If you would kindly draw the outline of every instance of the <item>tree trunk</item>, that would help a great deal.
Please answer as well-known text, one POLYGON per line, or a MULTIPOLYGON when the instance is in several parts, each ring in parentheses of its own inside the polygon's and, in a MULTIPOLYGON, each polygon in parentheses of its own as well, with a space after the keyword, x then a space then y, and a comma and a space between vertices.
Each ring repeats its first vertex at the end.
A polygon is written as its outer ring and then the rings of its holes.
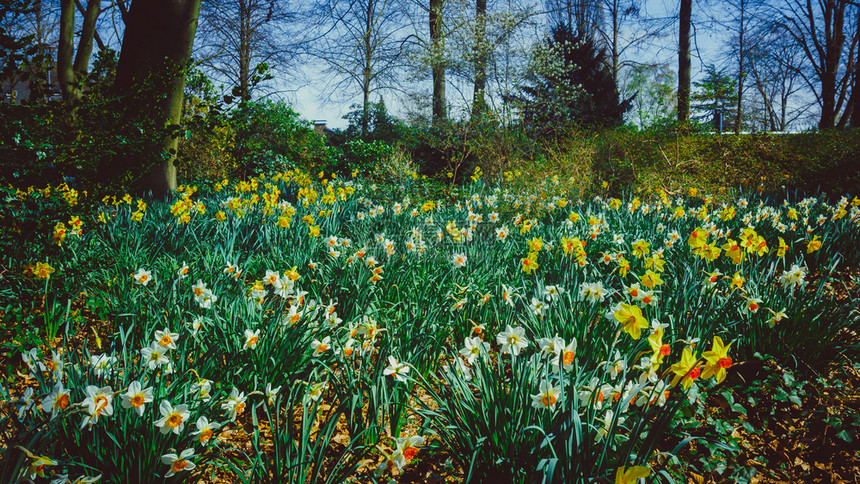
POLYGON ((89 0, 85 12, 76 55, 74 49, 75 19, 75 0, 61 0, 60 25, 60 31, 57 55, 57 74, 63 98, 68 101, 74 102, 80 100, 82 93, 82 84, 87 74, 94 39, 96 22, 100 9, 100 0, 89 0))
POLYGON ((245 101, 250 99, 250 12, 246 0, 239 0, 239 10, 239 59, 240 103, 244 103, 245 101))
MULTIPOLYGON (((852 96, 853 101, 852 106, 852 112, 850 126, 853 127, 860 127, 860 45, 858 45, 858 50, 854 66, 852 96)), ((858 17, 856 25, 857 32, 854 34, 860 38, 860 9, 858 9, 858 17)))
POLYGON ((818 129, 829 129, 835 126, 838 108, 837 101, 838 88, 837 83, 837 74, 845 38, 844 33, 844 12, 846 4, 839 0, 826 0, 824 4, 824 55, 822 59, 822 68, 820 76, 821 86, 822 111, 818 129))
POLYGON ((692 0, 681 0, 680 5, 679 48, 679 73, 678 90, 677 94, 678 120, 682 122, 688 122, 690 117, 690 97, 691 75, 690 36, 692 0))
POLYGON ((374 30, 374 19, 375 5, 373 0, 368 0, 366 6, 365 14, 364 39, 364 56, 363 79, 362 89, 363 93, 361 128, 361 134, 364 138, 368 133, 369 127, 369 109, 371 84, 373 72, 372 69, 373 54, 374 50, 371 44, 371 40, 374 30))
POLYGON ((61 0, 60 25, 60 30, 57 55, 57 72, 58 80, 63 98, 69 100, 73 98, 74 92, 75 78, 73 66, 74 46, 75 14, 75 5, 74 0, 61 0))
POLYGON ((429 24, 431 43, 431 67, 433 82, 432 105, 432 115, 433 123, 435 124, 445 120, 447 116, 446 110, 445 79, 443 26, 443 14, 444 0, 430 0, 429 7, 429 24))
MULTIPOLYGON (((156 126, 179 126, 185 83, 185 72, 189 62, 200 8, 200 0, 134 0, 129 10, 114 87, 124 97, 123 104, 126 108, 130 122, 143 122, 154 119, 156 126)), ((178 141, 174 136, 165 136, 160 139, 152 139, 139 154, 129 155, 116 168, 123 170, 143 170, 143 176, 133 182, 138 191, 151 191, 156 194, 164 194, 176 188, 177 183, 174 163, 178 141)))
POLYGON ((744 51, 745 47, 744 43, 745 23, 745 9, 746 5, 744 0, 740 0, 740 18, 739 41, 739 60, 738 83, 738 87, 736 116, 734 130, 735 134, 739 134, 742 122, 742 105, 743 93, 744 71, 744 51))
POLYGON ((472 120, 476 121, 481 118, 486 109, 486 102, 485 95, 487 75, 486 72, 487 60, 486 17, 487 0, 476 0, 476 27, 475 44, 474 48, 475 52, 475 72, 472 111, 472 120))
POLYGON ((619 10, 618 0, 613 0, 613 9, 611 13, 612 17, 612 34, 611 57, 611 62, 613 83, 617 88, 619 84, 618 79, 618 62, 619 58, 618 39, 618 32, 619 26, 618 22, 619 10))
POLYGON ((369 69, 364 69, 363 95, 361 129, 362 138, 368 134, 369 127, 370 91, 370 74, 369 69))

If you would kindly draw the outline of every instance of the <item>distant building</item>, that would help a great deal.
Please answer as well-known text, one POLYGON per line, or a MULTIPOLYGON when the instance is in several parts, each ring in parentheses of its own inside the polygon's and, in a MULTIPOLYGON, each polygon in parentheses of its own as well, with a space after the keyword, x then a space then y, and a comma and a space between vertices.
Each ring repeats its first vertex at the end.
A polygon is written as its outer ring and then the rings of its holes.
POLYGON ((326 127, 326 120, 316 120, 314 123, 314 132, 318 134, 324 135, 327 137, 333 135, 334 131, 326 127))
MULTIPOLYGON (((51 60, 50 67, 45 71, 31 73, 29 66, 25 66, 20 72, 17 78, 13 78, 10 86, 10 79, 4 79, 0 89, 1 96, 0 101, 8 103, 20 103, 24 101, 31 100, 31 88, 32 82, 31 75, 42 77, 37 81, 43 86, 41 100, 48 101, 62 99, 55 63, 51 60)), ((56 50, 56 46, 43 45, 42 50, 46 52, 52 50, 56 50)))

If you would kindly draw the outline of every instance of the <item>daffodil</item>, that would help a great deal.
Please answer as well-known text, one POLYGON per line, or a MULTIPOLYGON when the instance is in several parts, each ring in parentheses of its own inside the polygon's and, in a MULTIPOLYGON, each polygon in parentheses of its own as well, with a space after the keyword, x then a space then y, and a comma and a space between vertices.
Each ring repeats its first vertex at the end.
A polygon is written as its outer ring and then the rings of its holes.
POLYGON ((726 256, 730 258, 734 264, 741 264, 743 260, 744 256, 744 252, 740 246, 734 239, 729 239, 722 247, 725 252, 726 256))
POLYGON ((520 351, 528 347, 529 341, 525 335, 525 330, 521 327, 512 327, 507 324, 505 331, 501 332, 496 336, 496 340, 501 346, 502 353, 509 353, 514 356, 518 356, 520 351))
POLYGON ((688 244, 692 249, 696 249, 700 247, 705 244, 708 236, 708 232, 700 227, 697 227, 692 231, 690 236, 688 239, 688 244))
POLYGON ((244 350, 251 349, 251 350, 255 349, 259 342, 260 336, 260 329, 252 331, 251 329, 245 329, 244 332, 245 341, 243 345, 244 350))
POLYGON ((707 362, 702 372, 701 377, 706 379, 715 376, 717 383, 721 383, 726 378, 726 371, 732 364, 732 360, 728 355, 731 344, 725 346, 720 336, 715 336, 713 342, 711 350, 703 353, 702 356, 707 362))
POLYGON ((105 416, 111 416, 114 410, 112 405, 113 399, 113 392, 110 386, 102 387, 101 388, 91 385, 86 387, 85 391, 86 397, 82 402, 84 408, 86 413, 81 427, 91 426, 97 423, 100 417, 105 416))
POLYGON ((787 244, 786 243, 782 237, 778 238, 779 243, 778 247, 775 249, 777 253, 777 256, 781 258, 785 256, 787 252, 788 248, 787 244))
POLYGON ((407 364, 401 363, 393 356, 388 356, 389 365, 382 371, 385 376, 393 376, 394 379, 398 381, 405 382, 407 381, 406 376, 410 369, 410 368, 407 364))
POLYGON ((225 401, 221 403, 221 409, 226 411, 231 421, 235 421, 236 418, 244 412, 247 398, 244 393, 239 391, 237 388, 233 388, 229 397, 225 401))
POLYGON ((685 348, 680 361, 672 365, 669 370, 676 375, 672 379, 671 386, 676 386, 679 381, 682 381, 684 390, 687 390, 700 375, 702 370, 697 366, 698 360, 696 354, 688 347, 685 348))
POLYGON ((179 338, 179 334, 171 332, 168 328, 163 328, 165 329, 160 331, 158 330, 155 331, 155 344, 156 344, 166 349, 176 349, 176 342, 179 338))
POLYGON ((731 285, 736 288, 741 289, 743 286, 745 282, 745 278, 740 274, 740 270, 732 276, 731 281, 731 285))
POLYGON ((311 349, 314 351, 312 357, 318 357, 330 349, 330 344, 331 340, 330 336, 325 336, 322 341, 315 339, 311 344, 311 349))
POLYGON ((654 289, 655 287, 663 284, 662 279, 659 274, 651 270, 647 270, 646 273, 640 276, 640 281, 642 285, 650 289, 654 289))
POLYGON ((196 430, 191 433, 200 444, 205 445, 212 439, 215 430, 219 429, 220 424, 214 422, 210 422, 205 416, 200 416, 195 423, 196 430))
POLYGON ((459 350, 459 353, 466 359, 469 364, 472 364, 479 355, 483 354, 487 354, 490 348, 489 344, 483 341, 478 337, 466 337, 464 340, 464 347, 459 350))
POLYGON ((629 468, 622 466, 617 469, 615 479, 615 484, 634 484, 641 478, 645 478, 651 475, 651 471, 647 467, 639 466, 633 466, 629 468))
POLYGON ((768 321, 768 325, 772 328, 779 322, 787 317, 786 310, 784 307, 783 309, 777 312, 772 311, 772 317, 768 321))
POLYGON ((52 392, 49 394, 42 400, 41 405, 42 410, 51 414, 52 419, 56 417, 59 412, 69 407, 70 403, 70 391, 64 388, 62 381, 58 381, 52 392))
POLYGON ((410 437, 395 438, 395 449, 390 458, 392 463, 399 469, 402 470, 405 466, 411 462, 417 453, 418 449, 416 446, 423 444, 425 439, 421 436, 414 436, 410 437))
POLYGON ((808 241, 807 246, 807 251, 806 249, 807 254, 811 253, 820 249, 821 245, 821 241, 819 236, 815 235, 812 240, 808 241))
POLYGON ((55 269, 46 263, 41 262, 37 262, 33 271, 34 275, 38 278, 42 279, 46 279, 50 278, 51 273, 55 272, 55 269))
POLYGON ((141 363, 145 363, 152 371, 159 367, 168 364, 170 361, 167 355, 167 348, 160 345, 156 342, 151 344, 151 345, 140 350, 141 356, 141 363))
POLYGON ((753 314, 757 312, 762 302, 761 298, 748 298, 745 306, 747 311, 753 314))
POLYGON ((619 272, 622 278, 625 277, 630 270, 630 266, 629 262, 623 255, 619 254, 617 258, 617 261, 619 272))
POLYGON ((188 459, 195 455, 194 448, 187 448, 178 455, 174 453, 169 453, 161 456, 161 460, 163 464, 170 466, 168 471, 165 475, 165 477, 171 477, 182 471, 189 471, 194 469, 196 465, 188 459))
POLYGON ((159 411, 163 417, 154 423, 159 429, 162 434, 166 434, 172 432, 178 436, 184 428, 185 422, 189 417, 190 413, 186 404, 181 404, 174 407, 168 400, 163 400, 159 406, 159 411))
POLYGON ((547 408, 554 411, 561 393, 560 388, 554 386, 546 380, 540 382, 539 393, 531 395, 532 405, 535 408, 547 408))
POLYGON ((306 403, 310 401, 315 402, 319 401, 323 393, 328 387, 328 383, 325 381, 319 382, 310 385, 304 399, 306 403))
POLYGON ((58 462, 46 456, 39 456, 20 446, 15 447, 24 452, 31 461, 28 465, 27 469, 24 473, 28 476, 30 480, 36 479, 38 477, 46 477, 50 475, 49 467, 58 466, 58 462))
POLYGON ((526 241, 530 252, 539 252, 543 247, 543 242, 541 238, 536 237, 526 241))
POLYGON ((652 269, 656 272, 664 272, 665 261, 656 251, 653 256, 645 258, 645 263, 646 269, 652 269))
POLYGON ((537 260, 537 252, 529 252, 526 258, 521 259, 522 270, 527 274, 531 274, 533 271, 539 267, 537 260))
POLYGON ((663 343, 663 328, 659 326, 655 332, 648 338, 649 345, 653 354, 650 359, 653 369, 656 371, 662 363, 665 356, 668 356, 671 352, 671 346, 663 343))
POLYGON ((794 263, 791 268, 783 272, 779 279, 781 284, 787 287, 803 287, 806 283, 805 279, 806 275, 806 271, 794 263))
POLYGON ((273 405, 277 396, 280 391, 282 387, 280 386, 273 388, 270 383, 267 383, 265 390, 265 394, 266 400, 268 405, 273 405))
POLYGON ((143 415, 145 408, 145 404, 153 401, 153 389, 150 387, 144 389, 139 381, 132 381, 129 385, 126 393, 121 395, 120 394, 122 407, 127 409, 132 408, 139 416, 143 415))
POLYGON ((152 279, 152 275, 151 271, 146 270, 140 267, 136 273, 132 274, 132 277, 137 285, 147 286, 152 279))
POLYGON ((625 303, 620 303, 612 313, 614 317, 622 326, 622 331, 629 334, 634 339, 639 339, 642 329, 648 328, 649 324, 647 320, 643 317, 641 310, 638 306, 632 305, 625 303))
POLYGON ((640 239, 633 242, 632 247, 632 252, 633 256, 639 258, 643 258, 650 253, 650 243, 644 240, 640 239))
POLYGON ((591 283, 583 282, 580 287, 579 295, 584 299, 586 299, 592 302, 602 302, 605 298, 608 292, 603 285, 602 281, 598 281, 597 283, 591 283))

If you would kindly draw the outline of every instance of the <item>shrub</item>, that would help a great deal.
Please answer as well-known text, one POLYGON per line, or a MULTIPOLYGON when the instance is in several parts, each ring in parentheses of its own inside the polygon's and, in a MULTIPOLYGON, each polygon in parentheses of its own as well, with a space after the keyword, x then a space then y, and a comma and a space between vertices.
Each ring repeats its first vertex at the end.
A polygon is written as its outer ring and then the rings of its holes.
POLYGON ((232 151, 233 158, 237 160, 239 175, 246 176, 257 173, 271 174, 285 170, 292 166, 312 168, 330 163, 331 152, 325 145, 325 139, 315 133, 310 123, 300 119, 299 115, 284 101, 250 101, 242 104, 229 115, 230 123, 236 131, 236 139, 232 151))

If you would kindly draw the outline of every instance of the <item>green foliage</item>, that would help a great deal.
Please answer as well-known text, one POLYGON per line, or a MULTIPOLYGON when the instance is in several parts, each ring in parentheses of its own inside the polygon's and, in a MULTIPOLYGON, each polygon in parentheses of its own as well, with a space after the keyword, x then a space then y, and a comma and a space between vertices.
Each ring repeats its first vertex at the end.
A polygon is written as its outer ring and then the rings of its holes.
POLYGON ((23 36, 19 36, 7 30, 6 25, 13 25, 20 21, 20 17, 33 10, 32 0, 14 0, 5 2, 0 7, 0 20, 2 24, 0 28, 0 85, 4 86, 8 83, 11 87, 18 82, 26 81, 30 78, 28 70, 24 68, 39 56, 38 46, 34 42, 35 36, 32 34, 23 36))
MULTIPOLYGON (((840 326, 854 327, 853 308, 826 293, 836 286, 837 259, 856 264, 847 253, 858 244, 857 211, 849 202, 809 199, 784 205, 751 195, 733 198, 737 217, 722 217, 723 207, 688 196, 577 200, 549 171, 516 185, 511 176, 490 184, 474 169, 470 184, 450 187, 445 195, 417 180, 382 187, 359 178, 331 177, 321 180, 300 171, 218 184, 210 191, 185 186, 173 200, 108 200, 80 214, 84 222, 82 234, 68 234, 61 247, 46 241, 49 233, 35 230, 25 240, 3 239, 23 247, 4 253, 3 265, 11 270, 0 282, 6 320, 39 325, 39 332, 63 334, 62 375, 37 366, 51 362, 49 351, 36 348, 32 363, 24 340, 10 343, 11 369, 29 377, 17 385, 1 386, 3 412, 0 433, 13 436, 0 453, 0 477, 13 481, 30 461, 17 446, 62 460, 55 470, 76 474, 104 471, 104 482, 160 481, 168 469, 161 456, 193 447, 200 471, 179 473, 175 479, 199 480, 206 462, 232 469, 242 481, 339 482, 352 477, 380 481, 417 454, 450 457, 468 481, 484 482, 498 476, 521 483, 545 476, 547 483, 611 478, 620 466, 649 465, 681 406, 686 420, 703 417, 697 406, 713 390, 715 334, 731 343, 726 386, 740 362, 763 345, 782 366, 814 366, 845 348, 831 343, 840 326), (741 265, 724 256, 707 262, 683 241, 707 218, 714 223, 710 241, 720 242, 751 224, 772 249, 783 236, 787 253, 749 253, 741 265), (114 393, 114 412, 90 427, 82 420, 90 408, 83 403, 89 384, 114 393), (44 401, 61 378, 71 391, 71 406, 55 418, 25 399, 21 386, 32 388, 34 400, 44 401), (157 425, 162 402, 189 405, 184 429, 162 433, 157 425), (197 416, 220 424, 225 436, 246 433, 251 443, 202 441, 195 434, 197 416), (153 398, 142 415, 119 402, 134 380, 153 387, 153 398), (394 459, 388 442, 415 432, 439 437, 394 459), (810 218, 822 246, 811 254, 805 226, 777 228, 794 210, 810 218), (673 375, 693 372, 678 360, 696 347, 694 383, 673 384, 673 375), (144 350, 163 346, 163 333, 175 333, 165 360, 153 361, 144 350), (26 270, 34 261, 48 261, 55 270, 46 282, 26 270), (809 286, 784 279, 786 265, 801 264, 809 286), (624 330, 635 306, 644 324, 636 340, 624 330), (384 457, 375 475, 357 468, 378 455, 384 457), (772 328, 766 321, 784 306, 790 317, 772 328), (521 264, 528 249, 540 267, 527 273, 521 264), (662 283, 646 284, 645 269, 661 272, 662 283), (763 299, 756 313, 747 304, 752 296, 763 299), (735 270, 747 278, 740 288, 732 282, 735 270), (204 378, 211 386, 211 398, 199 393, 204 378), (603 294, 588 294, 599 280, 603 294), (244 413, 230 411, 242 399, 244 413), (80 302, 64 297, 84 292, 80 302), (635 255, 647 241, 650 252, 635 255)), ((47 200, 44 191, 7 192, 8 210, 49 219, 34 204, 66 214, 67 189, 47 200)), ((812 389, 784 376, 773 398, 781 406, 806 405, 812 389)), ((718 463, 732 458, 734 441, 714 438, 713 470, 728 480, 744 476, 718 463)), ((828 416, 829 426, 853 440, 853 419, 828 416)), ((679 441, 698 436, 692 427, 677 430, 679 441)), ((712 426, 722 434, 734 424, 715 418, 712 426)))
POLYGON ((229 121, 235 131, 235 143, 232 149, 232 154, 238 165, 238 175, 244 177, 256 174, 274 174, 293 167, 308 167, 327 162, 330 155, 323 138, 317 135, 309 122, 300 119, 299 115, 284 101, 245 101, 229 114, 229 121))
POLYGON ((523 122, 528 126, 539 131, 555 133, 563 131, 572 124, 585 128, 600 128, 620 126, 623 122, 623 115, 631 106, 631 99, 620 100, 618 90, 606 63, 605 52, 597 47, 593 40, 575 35, 570 25, 560 24, 552 28, 551 36, 545 43, 537 44, 533 54, 528 85, 522 88, 522 95, 508 98, 522 111, 523 122))
POLYGON ((386 159, 392 155, 393 151, 391 147, 382 140, 375 140, 367 142, 359 138, 354 138, 346 142, 342 145, 343 157, 345 165, 337 170, 338 172, 345 173, 356 170, 362 173, 371 173, 374 169, 386 159))
POLYGON ((362 106, 355 104, 351 106, 353 110, 343 117, 348 121, 348 128, 341 133, 335 133, 332 138, 332 143, 336 145, 353 138, 359 137, 364 141, 383 141, 390 145, 398 142, 402 142, 408 133, 409 128, 396 118, 389 114, 384 103, 381 99, 378 103, 368 103, 367 120, 362 106), (366 132, 362 133, 362 128, 366 122, 366 132))
POLYGON ((119 97, 112 91, 117 59, 115 51, 105 50, 95 57, 93 69, 84 80, 84 96, 80 101, 73 103, 38 98, 27 104, 0 103, 0 155, 4 160, 0 174, 0 181, 9 183, 14 179, 18 185, 56 185, 68 180, 77 189, 95 194, 116 191, 123 187, 133 186, 152 165, 161 160, 145 155, 147 145, 151 139, 177 135, 176 127, 168 126, 151 116, 132 120, 128 119, 128 97, 119 97), (132 159, 143 159, 147 161, 135 164, 132 159))
POLYGON ((706 66, 706 74, 703 80, 693 83, 699 89, 691 96, 691 100, 694 101, 693 108, 706 113, 711 117, 721 116, 729 111, 736 105, 738 97, 737 92, 737 81, 721 71, 717 71, 714 65, 706 66))

